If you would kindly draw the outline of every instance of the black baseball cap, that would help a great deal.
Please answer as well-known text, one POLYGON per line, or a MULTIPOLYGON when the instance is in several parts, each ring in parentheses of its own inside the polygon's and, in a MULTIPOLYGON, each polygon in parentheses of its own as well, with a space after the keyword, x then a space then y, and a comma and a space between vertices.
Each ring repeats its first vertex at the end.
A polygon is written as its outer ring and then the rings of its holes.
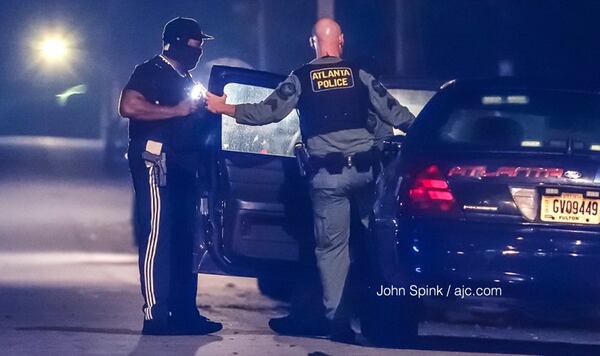
POLYGON ((165 24, 163 32, 163 41, 169 43, 184 39, 209 40, 213 40, 215 37, 203 33, 199 24, 195 19, 180 17, 176 17, 165 24))

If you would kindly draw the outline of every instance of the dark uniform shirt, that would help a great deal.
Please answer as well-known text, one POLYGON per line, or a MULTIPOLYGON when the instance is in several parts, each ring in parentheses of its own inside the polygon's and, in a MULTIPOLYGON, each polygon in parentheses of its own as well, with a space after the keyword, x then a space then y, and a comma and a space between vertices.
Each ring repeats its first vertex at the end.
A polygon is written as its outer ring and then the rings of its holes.
MULTIPOLYGON (((300 119, 302 122, 304 113, 302 109, 309 105, 302 105, 301 99, 304 86, 316 90, 329 88, 312 88, 312 83, 302 85, 302 81, 298 76, 300 71, 294 71, 288 78, 279 85, 275 92, 260 103, 252 104, 242 104, 236 106, 235 118, 238 123, 250 125, 261 125, 280 121, 296 108, 300 107, 300 119)), ((370 150, 375 145, 374 124, 369 126, 368 122, 364 127, 349 126, 338 130, 326 130, 303 138, 311 155, 324 156, 328 154, 341 152, 345 155, 349 155, 370 150)), ((406 107, 402 105, 371 75, 364 70, 358 69, 358 75, 352 73, 354 85, 364 87, 364 96, 367 100, 370 109, 374 112, 376 117, 394 127, 405 128, 411 125, 415 117, 406 107)), ((335 57, 323 57, 310 62, 305 68, 313 67, 317 69, 324 65, 345 64, 342 59, 335 57)), ((321 106, 334 104, 325 100, 319 103, 321 106)), ((332 118, 336 121, 341 118, 332 118)), ((367 122, 369 118, 362 119, 367 122)))
MULTIPOLYGON (((195 83, 189 73, 181 74, 162 56, 158 55, 136 67, 124 90, 134 90, 139 92, 151 103, 163 106, 174 106, 186 98, 195 83)), ((161 120, 141 120, 130 117, 129 130, 129 137, 132 142, 144 142, 148 140, 158 141, 166 145, 176 152, 194 151, 198 149, 200 142, 199 136, 202 130, 202 113, 197 112, 186 117, 178 117, 161 120)))

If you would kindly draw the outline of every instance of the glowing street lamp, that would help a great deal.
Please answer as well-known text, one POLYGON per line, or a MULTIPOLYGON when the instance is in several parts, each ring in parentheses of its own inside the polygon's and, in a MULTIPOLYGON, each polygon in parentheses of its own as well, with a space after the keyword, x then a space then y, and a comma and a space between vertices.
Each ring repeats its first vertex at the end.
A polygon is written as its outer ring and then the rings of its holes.
POLYGON ((46 73, 44 74, 72 73, 74 69, 74 62, 78 61, 79 51, 76 46, 76 37, 71 33, 62 29, 40 29, 37 34, 31 36, 30 48, 33 53, 33 60, 30 64, 32 70, 41 66, 46 73))
POLYGON ((67 41, 63 38, 57 36, 55 37, 49 37, 43 40, 40 47, 41 54, 45 59, 54 61, 55 60, 60 60, 64 59, 68 54, 69 50, 69 46, 67 41))
POLYGON ((40 59, 50 64, 60 63, 64 63, 68 61, 71 53, 71 44, 69 40, 63 36, 59 35, 45 35, 39 43, 37 48, 40 59))

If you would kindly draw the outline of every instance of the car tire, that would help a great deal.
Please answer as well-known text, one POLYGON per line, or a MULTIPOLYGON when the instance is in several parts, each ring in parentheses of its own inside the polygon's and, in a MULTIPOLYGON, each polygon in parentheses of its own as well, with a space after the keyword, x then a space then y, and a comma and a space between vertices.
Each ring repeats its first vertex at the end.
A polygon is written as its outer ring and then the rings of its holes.
POLYGON ((419 311, 420 309, 419 303, 409 296, 401 296, 379 297, 376 295, 375 288, 370 287, 367 292, 361 314, 361 331, 364 337, 370 342, 378 346, 391 347, 402 347, 413 346, 417 342, 418 334, 419 311))
POLYGON ((289 283, 289 281, 282 278, 266 277, 258 277, 257 280, 258 288, 261 293, 262 294, 272 299, 279 301, 288 302, 291 300, 293 283, 289 283))

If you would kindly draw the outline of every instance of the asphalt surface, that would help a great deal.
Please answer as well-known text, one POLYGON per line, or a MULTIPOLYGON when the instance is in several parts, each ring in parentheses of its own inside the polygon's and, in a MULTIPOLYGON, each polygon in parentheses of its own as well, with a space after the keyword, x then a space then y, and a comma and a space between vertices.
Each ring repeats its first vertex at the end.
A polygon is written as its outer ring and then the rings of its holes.
POLYGON ((425 321, 420 325, 421 343, 417 350, 399 350, 375 348, 362 339, 363 345, 347 345, 316 338, 286 337, 274 334, 267 326, 268 318, 286 314, 287 305, 262 296, 258 290, 255 279, 212 275, 199 275, 198 305, 206 316, 224 323, 224 330, 214 335, 204 336, 153 337, 139 335, 142 318, 136 255, 132 243, 130 220, 131 192, 127 174, 108 175, 101 169, 101 147, 92 142, 50 141, 25 143, 14 140, 0 143, 0 159, 5 163, 0 172, 0 308, 0 355, 321 355, 444 355, 467 354, 515 354, 600 355, 600 330, 591 328, 485 326, 425 321))

